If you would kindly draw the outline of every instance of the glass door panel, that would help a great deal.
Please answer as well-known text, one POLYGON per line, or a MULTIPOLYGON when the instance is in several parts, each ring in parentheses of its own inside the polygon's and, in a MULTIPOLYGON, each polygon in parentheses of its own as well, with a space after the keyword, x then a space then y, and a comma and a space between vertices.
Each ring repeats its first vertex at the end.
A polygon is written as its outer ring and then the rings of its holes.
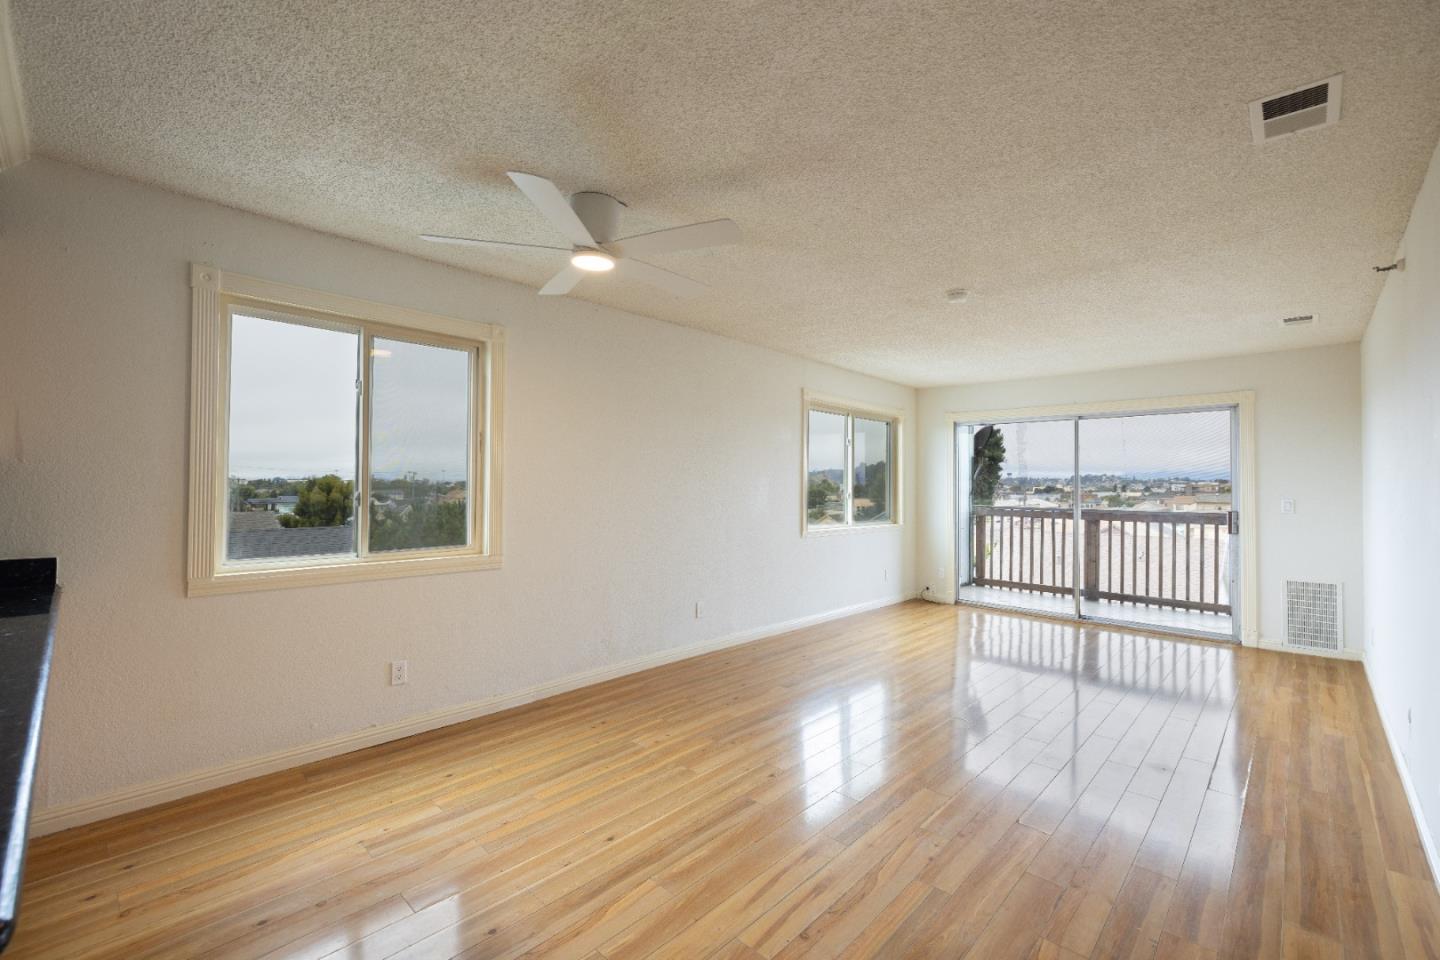
POLYGON ((1074 478, 1076 423, 1074 418, 966 425, 956 434, 962 455, 957 458, 965 500, 961 509, 968 515, 961 541, 965 563, 957 593, 961 600, 1066 616, 1075 616, 1075 493, 1074 478))
POLYGON ((1234 631, 1232 600, 1234 505, 1232 491, 1233 409, 1082 418, 1079 422, 1078 452, 1082 550, 1079 609, 1082 617, 1233 638, 1234 631))

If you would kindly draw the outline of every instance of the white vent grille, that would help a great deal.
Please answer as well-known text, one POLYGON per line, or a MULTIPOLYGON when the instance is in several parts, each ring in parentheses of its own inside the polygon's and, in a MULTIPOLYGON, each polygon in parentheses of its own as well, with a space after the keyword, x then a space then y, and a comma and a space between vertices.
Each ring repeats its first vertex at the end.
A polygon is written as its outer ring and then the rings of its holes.
POLYGON ((1339 584, 1307 581, 1286 581, 1286 644, 1294 648, 1330 651, 1339 651, 1342 646, 1341 590, 1339 584))
POLYGON ((1253 140, 1258 144, 1306 130, 1329 125, 1338 121, 1340 115, 1341 75, 1337 75, 1326 80, 1306 85, 1284 93, 1254 101, 1250 105, 1250 116, 1253 140))

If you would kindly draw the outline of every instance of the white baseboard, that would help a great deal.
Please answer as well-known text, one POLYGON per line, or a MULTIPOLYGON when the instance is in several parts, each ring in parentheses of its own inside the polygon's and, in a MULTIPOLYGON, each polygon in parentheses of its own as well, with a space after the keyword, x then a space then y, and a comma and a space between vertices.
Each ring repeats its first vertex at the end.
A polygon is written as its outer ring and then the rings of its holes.
POLYGON ((898 595, 723 636, 699 643, 658 652, 624 662, 571 675, 530 688, 479 700, 254 758, 126 788, 84 801, 38 810, 31 818, 30 836, 40 836, 178 799, 252 778, 488 715, 597 683, 734 646, 757 641, 805 627, 903 602, 914 595, 898 595))
POLYGON ((1285 644, 1283 641, 1277 641, 1261 638, 1257 646, 1261 649, 1303 655, 1363 662, 1364 658, 1362 651, 1346 648, 1336 651, 1298 647, 1285 644))
MULTIPOLYGON (((1379 703, 1375 700, 1376 709, 1409 804, 1431 872, 1433 881, 1440 890, 1440 853, 1437 849, 1402 751, 1379 703)), ((1374 701, 1374 685, 1370 681, 1368 662, 1365 662, 1367 681, 1374 701)))

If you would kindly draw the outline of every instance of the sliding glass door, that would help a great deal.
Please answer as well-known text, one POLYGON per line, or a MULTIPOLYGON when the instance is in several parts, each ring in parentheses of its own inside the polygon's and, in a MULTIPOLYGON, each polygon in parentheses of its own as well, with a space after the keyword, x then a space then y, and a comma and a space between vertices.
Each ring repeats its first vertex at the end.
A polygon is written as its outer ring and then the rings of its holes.
POLYGON ((1025 421, 957 424, 957 553, 961 558, 956 597, 964 602, 1223 638, 1234 638, 1238 529, 1233 483, 1236 443, 1235 410, 1230 407, 1161 412, 1091 415, 1025 421))

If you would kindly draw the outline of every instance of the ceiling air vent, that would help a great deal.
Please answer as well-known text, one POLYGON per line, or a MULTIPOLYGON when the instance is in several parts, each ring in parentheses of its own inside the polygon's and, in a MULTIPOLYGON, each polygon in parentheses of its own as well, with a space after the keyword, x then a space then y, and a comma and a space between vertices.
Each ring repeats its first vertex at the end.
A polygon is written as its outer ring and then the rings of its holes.
POLYGON ((1255 101, 1249 105, 1253 140, 1258 144, 1305 130, 1335 123, 1339 120, 1342 75, 1337 75, 1326 80, 1274 96, 1255 101))
POLYGON ((1282 318, 1279 322, 1281 327, 1288 328, 1312 325, 1316 322, 1316 317, 1313 315, 1297 315, 1282 318))

